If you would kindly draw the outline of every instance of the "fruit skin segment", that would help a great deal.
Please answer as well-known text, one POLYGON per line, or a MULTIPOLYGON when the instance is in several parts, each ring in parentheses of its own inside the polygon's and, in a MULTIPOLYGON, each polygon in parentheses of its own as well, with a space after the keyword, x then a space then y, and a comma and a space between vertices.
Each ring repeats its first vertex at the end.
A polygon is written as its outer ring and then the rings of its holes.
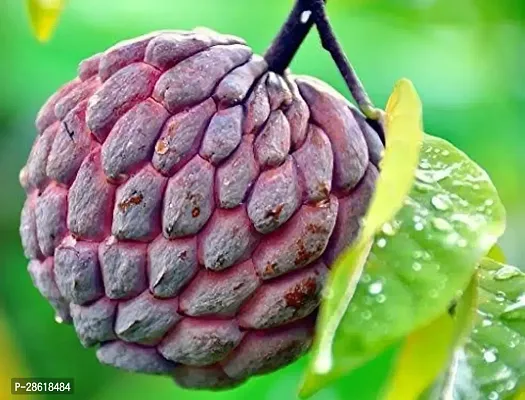
POLYGON ((373 191, 381 147, 374 130, 351 104, 322 82, 310 77, 275 74, 240 38, 203 29, 188 31, 161 31, 124 41, 81 62, 75 79, 67 83, 48 99, 36 117, 37 138, 19 178, 28 195, 21 214, 20 234, 34 284, 55 310, 57 321, 72 323, 83 346, 96 346, 99 362, 132 371, 172 376, 183 388, 216 389, 235 387, 254 375, 268 373, 287 365, 305 353, 311 345, 321 290, 332 263, 340 252, 354 240, 373 191))

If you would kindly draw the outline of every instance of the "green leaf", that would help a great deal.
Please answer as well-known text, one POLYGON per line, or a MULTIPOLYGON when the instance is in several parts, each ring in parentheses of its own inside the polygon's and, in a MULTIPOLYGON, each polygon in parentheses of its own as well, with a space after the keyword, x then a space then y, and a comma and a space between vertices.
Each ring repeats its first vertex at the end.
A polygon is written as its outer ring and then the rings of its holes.
POLYGON ((405 341, 392 371, 392 375, 388 383, 384 398, 386 400, 406 400, 417 399, 422 392, 434 381, 447 361, 448 350, 453 337, 454 327, 452 318, 448 313, 444 313, 428 325, 421 328, 410 334, 405 341))
POLYGON ((463 347, 474 326, 478 300, 478 284, 477 273, 472 278, 470 283, 467 289, 454 309, 453 317, 454 319, 454 329, 453 334, 450 338, 446 352, 447 356, 446 362, 440 366, 442 371, 441 375, 428 388, 422 396, 416 395, 411 399, 430 400, 447 400, 452 399, 455 388, 458 384, 460 379, 463 379, 459 372, 460 360, 462 356, 463 347))
MULTIPOLYGON (((486 258, 481 262, 479 273, 480 296, 476 324, 464 348, 463 374, 471 377, 469 400, 484 399, 492 400, 509 398, 514 395, 518 395, 519 389, 525 387, 525 274, 515 267, 486 258)), ((462 399, 460 387, 454 399, 462 399)))
POLYGON ((419 398, 423 392, 435 382, 437 376, 442 372, 442 378, 432 391, 440 393, 435 399, 447 398, 442 396, 453 383, 456 376, 454 372, 456 350, 462 346, 473 326, 477 297, 477 281, 474 275, 466 291, 455 306, 451 310, 444 313, 428 325, 410 334, 405 341, 403 348, 393 369, 392 375, 385 394, 385 400, 414 400, 419 398), (452 367, 444 371, 445 366, 450 364, 452 367))
POLYGON ((45 42, 49 40, 55 28, 61 13, 64 7, 66 0, 26 0, 27 9, 29 14, 31 26, 37 39, 42 42, 45 42))
POLYGON ((314 375, 327 373, 332 367, 332 344, 342 318, 354 293, 372 244, 374 235, 402 206, 405 198, 413 183, 415 171, 417 167, 422 138, 422 113, 420 100, 410 80, 403 79, 397 82, 387 104, 385 118, 386 146, 381 165, 381 170, 370 206, 363 220, 363 228, 354 244, 340 256, 333 267, 326 286, 328 288, 321 306, 312 361, 307 371, 306 378, 300 392, 300 396, 306 396, 317 390, 310 385, 315 382, 314 375))
POLYGON ((500 246, 496 243, 491 249, 487 255, 487 257, 498 262, 502 263, 506 263, 506 258, 504 253, 500 246))
MULTIPOLYGON (((329 348, 320 348, 318 339, 313 350, 313 360, 319 359, 319 354, 329 351, 334 355, 332 366, 328 371, 316 369, 314 362, 309 369, 302 390, 303 395, 311 394, 375 356, 389 345, 399 340, 438 317, 467 286, 480 259, 487 254, 505 229, 505 212, 496 190, 485 171, 452 145, 441 139, 426 135, 423 144, 416 181, 401 210, 394 219, 382 227, 382 232, 376 238, 361 278, 351 302, 340 322, 329 348)), ((326 287, 329 296, 321 307, 321 314, 328 304, 336 302, 346 295, 338 286, 330 286, 326 287)), ((320 319, 317 326, 318 338, 326 327, 326 319, 320 319)), ((339 280, 346 281, 343 275, 339 280)))

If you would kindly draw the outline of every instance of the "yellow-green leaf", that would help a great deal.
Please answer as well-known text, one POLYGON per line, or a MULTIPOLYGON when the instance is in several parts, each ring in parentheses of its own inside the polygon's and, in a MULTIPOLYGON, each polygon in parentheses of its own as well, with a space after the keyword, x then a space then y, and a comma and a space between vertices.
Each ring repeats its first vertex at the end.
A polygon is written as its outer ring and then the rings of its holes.
POLYGON ((525 400, 525 387, 523 388, 522 388, 520 392, 516 395, 515 400, 525 400))
POLYGON ((422 123, 422 106, 418 95, 412 83, 407 79, 401 79, 396 83, 392 94, 388 100, 386 107, 385 126, 385 135, 386 141, 385 152, 381 162, 381 171, 376 184, 376 189, 364 222, 362 237, 371 238, 380 229, 383 224, 393 218, 402 206, 404 200, 414 183, 414 173, 417 167, 423 138, 422 123))
MULTIPOLYGON (((20 355, 17 351, 17 349, 13 342, 11 332, 9 332, 8 325, 6 324, 4 315, 0 311, 0 351, 2 359, 0 363, 0 400, 4 400, 11 399, 10 379, 14 377, 21 377, 28 376, 27 371, 22 366, 20 355)), ((32 395, 27 395, 22 398, 29 399, 36 397, 32 395)))
POLYGON ((313 377, 327 373, 332 368, 332 343, 342 318, 354 293, 372 244, 375 233, 403 206, 403 202, 413 184, 423 138, 422 125, 422 108, 420 100, 412 83, 406 79, 401 79, 396 84, 386 107, 385 126, 386 145, 376 189, 363 223, 363 228, 356 242, 336 260, 326 286, 327 288, 321 307, 318 326, 323 327, 317 331, 312 360, 300 391, 301 396, 308 396, 318 388, 309 385, 317 380, 313 377), (338 296, 331 296, 330 290, 338 294, 338 296))
POLYGON ((458 381, 458 371, 461 357, 463 356, 463 346, 474 326, 478 301, 478 284, 477 273, 472 278, 469 285, 454 310, 454 325, 453 334, 449 343, 446 352, 447 358, 440 368, 443 372, 441 377, 434 382, 428 389, 423 397, 417 396, 412 399, 450 400, 454 398, 454 394, 458 381))
POLYGON ((64 7, 66 0, 26 0, 27 9, 29 14, 30 22, 35 35, 38 40, 42 42, 45 42, 49 40, 57 24, 60 15, 64 7))
POLYGON ((410 334, 404 343, 394 367, 385 395, 384 400, 410 400, 417 399, 426 388, 431 384, 441 371, 448 358, 448 349, 453 336, 453 320, 448 313, 444 313, 428 325, 410 334))
POLYGON ((406 340, 395 365, 385 393, 385 400, 416 400, 435 382, 437 377, 442 373, 442 377, 435 386, 432 391, 439 394, 437 398, 447 398, 444 394, 453 383, 456 376, 454 369, 457 349, 461 348, 468 335, 473 327, 477 301, 477 280, 474 276, 465 292, 451 312, 445 312, 428 325, 410 334, 406 340))
POLYGON ((504 253, 500 246, 497 244, 492 247, 487 256, 489 258, 498 262, 502 263, 506 263, 506 258, 504 253))

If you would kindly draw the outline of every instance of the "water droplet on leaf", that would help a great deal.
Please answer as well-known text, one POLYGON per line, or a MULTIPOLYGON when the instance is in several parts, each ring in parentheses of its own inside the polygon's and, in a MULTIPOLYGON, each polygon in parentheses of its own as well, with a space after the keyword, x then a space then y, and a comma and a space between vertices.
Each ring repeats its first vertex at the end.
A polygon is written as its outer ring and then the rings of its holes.
POLYGON ((431 203, 437 210, 444 211, 448 210, 451 207, 452 203, 449 197, 448 197, 444 195, 438 195, 440 194, 433 196, 431 199, 431 203))
POLYGON ((444 231, 449 231, 453 229, 452 225, 444 219, 442 218, 437 217, 432 219, 432 224, 437 230, 444 231))
POLYGON ((375 295, 381 293, 383 286, 382 282, 378 281, 377 282, 371 283, 368 288, 368 292, 372 295, 375 295))
POLYGON ((488 349, 483 352, 483 356, 484 360, 488 363, 492 363, 496 361, 497 361, 497 357, 496 352, 494 349, 488 349))
POLYGON ((506 280, 522 275, 522 272, 517 268, 513 266, 507 265, 498 270, 494 275, 494 279, 497 280, 501 281, 502 280, 506 280))
POLYGON ((386 246, 387 242, 385 238, 381 238, 377 240, 377 246, 380 248, 384 248, 386 246))

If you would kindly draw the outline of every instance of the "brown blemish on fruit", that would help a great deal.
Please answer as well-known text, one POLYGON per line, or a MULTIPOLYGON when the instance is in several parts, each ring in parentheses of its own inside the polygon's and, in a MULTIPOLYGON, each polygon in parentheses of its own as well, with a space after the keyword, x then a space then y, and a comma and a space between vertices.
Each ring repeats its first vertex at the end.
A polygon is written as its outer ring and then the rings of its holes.
MULTIPOLYGON (((320 255, 323 250, 323 246, 320 244, 317 245, 313 251, 308 251, 306 248, 302 239, 297 240, 297 255, 294 261, 295 266, 304 265, 311 261, 320 255)), ((325 230, 324 228, 321 229, 325 230)))
POLYGON ((312 223, 309 223, 306 228, 307 231, 313 234, 325 234, 330 232, 325 227, 321 225, 317 225, 312 223))
POLYGON ((302 239, 297 240, 297 255, 294 262, 296 266, 304 263, 308 261, 311 255, 306 249, 306 248, 302 239))
POLYGON ((198 207, 194 207, 192 210, 192 217, 195 218, 199 216, 200 214, 200 208, 198 207))
POLYGON ((284 207, 284 204, 281 204, 270 210, 266 212, 265 218, 272 218, 277 221, 284 207))
POLYGON ((319 190, 323 197, 321 200, 322 201, 326 201, 328 198, 330 194, 330 192, 326 183, 324 182, 323 182, 319 184, 318 190, 319 190))
POLYGON ((274 274, 275 272, 276 263, 272 263, 268 262, 265 267, 264 271, 264 275, 266 276, 270 276, 274 274))
POLYGON ((143 200, 143 195, 139 193, 140 194, 134 194, 130 197, 129 198, 124 200, 118 204, 120 211, 125 212, 132 206, 140 204, 143 200))
POLYGON ((168 143, 163 139, 158 141, 157 142, 155 146, 155 150, 157 154, 162 155, 166 154, 169 149, 168 143))
POLYGON ((309 301, 313 300, 316 296, 317 290, 317 282, 312 276, 307 279, 299 283, 290 290, 285 296, 286 305, 295 308, 299 308, 309 301))

